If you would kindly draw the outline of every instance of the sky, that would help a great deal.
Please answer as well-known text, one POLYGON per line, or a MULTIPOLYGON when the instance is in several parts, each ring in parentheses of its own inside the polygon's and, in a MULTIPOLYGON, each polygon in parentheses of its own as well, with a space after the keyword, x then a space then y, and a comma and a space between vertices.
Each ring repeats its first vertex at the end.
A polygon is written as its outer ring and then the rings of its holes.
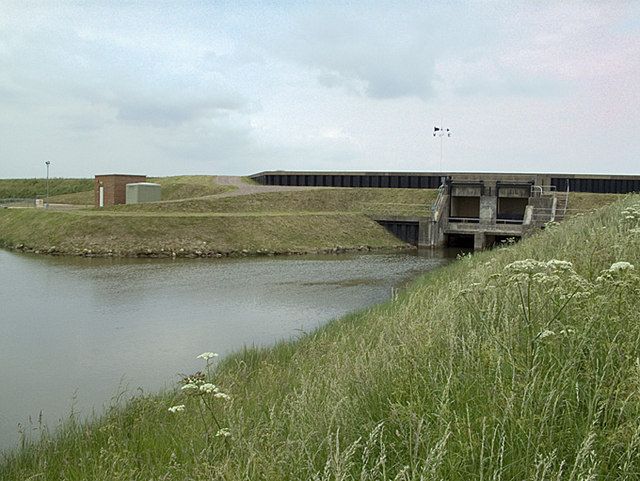
POLYGON ((0 177, 44 177, 46 160, 51 162, 51 177, 87 177, 102 173, 162 175, 212 174, 243 175, 270 170, 429 171, 489 171, 640 174, 640 2, 495 1, 275 2, 162 1, 40 2, 0 0, 0 177), (451 129, 452 137, 432 137, 434 125, 451 129))

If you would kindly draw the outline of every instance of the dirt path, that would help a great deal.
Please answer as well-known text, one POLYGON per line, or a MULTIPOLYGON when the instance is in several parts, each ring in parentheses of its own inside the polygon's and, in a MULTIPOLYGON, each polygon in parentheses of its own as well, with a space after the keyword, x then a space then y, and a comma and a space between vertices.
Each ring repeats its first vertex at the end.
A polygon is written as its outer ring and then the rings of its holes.
POLYGON ((314 187, 292 186, 278 186, 254 184, 245 182, 238 176, 216 176, 215 181, 218 185, 224 185, 236 187, 236 189, 231 191, 212 195, 207 197, 217 198, 247 195, 270 192, 297 191, 327 188, 325 187, 314 187))

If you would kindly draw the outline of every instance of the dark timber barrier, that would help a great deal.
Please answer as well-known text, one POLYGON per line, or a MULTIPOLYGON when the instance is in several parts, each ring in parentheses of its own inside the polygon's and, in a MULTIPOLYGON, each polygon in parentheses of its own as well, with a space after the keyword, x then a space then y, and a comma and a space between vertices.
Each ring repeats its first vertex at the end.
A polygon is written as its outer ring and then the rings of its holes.
POLYGON ((387 230, 400 239, 405 242, 414 245, 418 245, 419 237, 419 222, 415 221, 405 221, 383 220, 376 220, 376 222, 386 228, 387 230))
POLYGON ((433 189, 438 188, 445 179, 470 179, 488 181, 499 179, 518 180, 532 180, 538 185, 554 186, 558 191, 566 191, 568 185, 570 192, 615 193, 621 193, 640 192, 640 175, 612 175, 525 173, 484 173, 426 172, 419 173, 401 172, 304 172, 274 171, 255 174, 250 177, 263 185, 326 187, 410 188, 433 189))

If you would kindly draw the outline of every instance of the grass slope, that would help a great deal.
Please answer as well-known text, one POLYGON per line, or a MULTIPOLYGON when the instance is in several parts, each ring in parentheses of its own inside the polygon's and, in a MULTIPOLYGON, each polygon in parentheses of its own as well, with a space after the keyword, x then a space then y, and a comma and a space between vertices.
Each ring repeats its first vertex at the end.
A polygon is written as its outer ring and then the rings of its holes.
MULTIPOLYGON (((162 184, 162 200, 169 200, 184 199, 212 195, 234 190, 236 187, 218 185, 215 180, 215 176, 181 176, 149 178, 148 181, 162 184)), ((94 179, 75 179, 53 178, 49 182, 50 196, 50 203, 61 203, 79 205, 94 205, 94 179)), ((27 198, 44 197, 46 193, 46 179, 0 179, 0 199, 7 198, 27 198)))
POLYGON ((295 342, 283 342, 272 348, 246 350, 225 360, 208 378, 232 397, 226 402, 209 394, 187 395, 185 390, 138 398, 87 425, 69 421, 55 438, 44 432, 42 440, 6 457, 0 469, 6 479, 219 480, 419 480, 446 479, 539 480, 638 479, 640 472, 640 324, 636 315, 640 306, 640 276, 621 260, 640 267, 640 198, 631 197, 588 216, 575 218, 508 248, 474 255, 424 277, 395 301, 337 320, 295 342), (217 423, 230 429, 231 437, 216 436, 217 423), (168 406, 185 404, 184 412, 168 413, 168 406))
POLYGON ((376 223, 363 216, 338 213, 275 215, 199 215, 195 214, 153 215, 135 215, 99 213, 91 211, 65 213, 31 209, 15 210, 0 210, 0 243, 9 246, 23 244, 35 250, 46 251, 50 249, 63 253, 81 253, 88 249, 94 254, 132 255, 152 253, 169 255, 173 252, 195 253, 201 255, 239 251, 300 252, 328 249, 338 246, 355 247, 366 245, 373 247, 395 247, 403 244, 376 223))
POLYGON ((329 212, 339 212, 388 213, 402 215, 412 215, 425 216, 430 214, 432 204, 436 198, 438 191, 423 189, 343 188, 341 189, 318 189, 314 190, 273 192, 233 197, 201 199, 194 199, 182 202, 145 204, 126 206, 117 206, 113 210, 122 211, 167 212, 329 212))
MULTIPOLYGON (((40 197, 44 198, 46 194, 46 179, 0 179, 0 199, 15 198, 31 198, 40 197)), ((93 179, 81 179, 51 178, 49 181, 49 193, 51 197, 64 194, 68 194, 88 191, 93 189, 93 179)))

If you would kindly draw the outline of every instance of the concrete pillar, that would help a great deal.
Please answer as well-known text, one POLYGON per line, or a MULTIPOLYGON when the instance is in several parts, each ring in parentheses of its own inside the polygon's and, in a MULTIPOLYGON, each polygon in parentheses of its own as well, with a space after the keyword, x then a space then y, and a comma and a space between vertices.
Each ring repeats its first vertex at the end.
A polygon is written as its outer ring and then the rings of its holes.
POLYGON ((479 232, 474 234, 474 250, 482 250, 485 248, 486 242, 486 236, 484 232, 479 232))
POLYGON ((480 224, 494 224, 496 220, 497 214, 497 196, 480 196, 480 224))
POLYGON ((432 225, 433 223, 429 220, 419 220, 418 227, 418 247, 433 247, 432 236, 432 225))

